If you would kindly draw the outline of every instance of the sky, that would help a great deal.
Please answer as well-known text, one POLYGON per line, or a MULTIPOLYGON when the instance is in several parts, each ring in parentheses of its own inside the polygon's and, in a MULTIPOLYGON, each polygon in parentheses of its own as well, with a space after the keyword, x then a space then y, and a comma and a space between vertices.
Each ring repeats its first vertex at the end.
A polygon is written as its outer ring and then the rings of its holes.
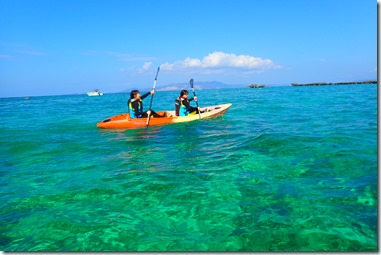
POLYGON ((147 88, 152 87, 157 68, 161 66, 156 86, 187 82, 192 78, 196 81, 217 81, 229 84, 241 84, 245 86, 255 83, 278 85, 288 85, 292 83, 357 81, 377 79, 377 0, 288 0, 143 0, 0 0, 0 97, 75 94, 85 93, 97 88, 106 93, 126 91, 135 88, 147 88))

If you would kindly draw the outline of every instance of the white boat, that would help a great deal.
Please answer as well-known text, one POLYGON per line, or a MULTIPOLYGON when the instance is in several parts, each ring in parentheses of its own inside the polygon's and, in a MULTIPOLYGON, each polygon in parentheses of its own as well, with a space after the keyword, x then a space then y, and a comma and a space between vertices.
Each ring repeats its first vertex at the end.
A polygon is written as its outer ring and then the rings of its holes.
POLYGON ((104 94, 97 89, 94 90, 90 92, 87 92, 87 95, 90 96, 100 96, 104 94))

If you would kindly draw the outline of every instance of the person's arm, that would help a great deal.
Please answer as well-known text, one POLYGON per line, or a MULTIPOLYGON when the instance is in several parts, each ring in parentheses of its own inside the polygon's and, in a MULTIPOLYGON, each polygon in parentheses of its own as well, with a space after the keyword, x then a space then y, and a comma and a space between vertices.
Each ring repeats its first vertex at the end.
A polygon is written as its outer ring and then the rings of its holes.
POLYGON ((188 98, 189 102, 193 100, 197 101, 197 97, 196 96, 190 99, 189 100, 188 98))
POLYGON ((179 99, 176 99, 175 102, 175 115, 178 116, 179 116, 180 103, 179 99))
POLYGON ((190 106, 189 102, 187 100, 183 100, 183 105, 187 108, 189 112, 191 112, 197 109, 197 108, 190 106))
POLYGON ((141 96, 141 98, 142 100, 146 98, 147 96, 151 94, 151 91, 148 92, 141 96))

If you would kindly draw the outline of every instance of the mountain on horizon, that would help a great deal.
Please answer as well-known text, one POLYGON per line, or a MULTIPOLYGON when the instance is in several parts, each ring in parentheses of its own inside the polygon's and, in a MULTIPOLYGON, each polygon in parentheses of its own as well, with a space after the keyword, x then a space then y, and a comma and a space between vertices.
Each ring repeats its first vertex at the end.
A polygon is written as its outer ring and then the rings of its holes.
MULTIPOLYGON (((207 89, 213 89, 232 88, 238 88, 243 87, 246 85, 236 84, 227 84, 217 81, 207 81, 205 82, 194 82, 194 88, 198 90, 207 89)), ((173 83, 166 85, 157 87, 156 90, 159 91, 169 91, 186 89, 190 90, 190 84, 186 82, 182 82, 184 83, 173 83)))

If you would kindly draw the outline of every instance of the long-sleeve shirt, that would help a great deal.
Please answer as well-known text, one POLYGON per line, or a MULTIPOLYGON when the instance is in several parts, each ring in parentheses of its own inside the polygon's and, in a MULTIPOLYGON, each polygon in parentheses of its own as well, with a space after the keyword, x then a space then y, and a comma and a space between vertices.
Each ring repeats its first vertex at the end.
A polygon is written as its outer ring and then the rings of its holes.
POLYGON ((195 107, 190 106, 190 102, 195 99, 194 98, 186 99, 180 97, 176 99, 175 105, 176 115, 179 116, 185 116, 192 112, 197 110, 197 108, 195 107), (182 107, 184 110, 181 110, 182 107), (185 106, 185 109, 184 108, 185 106))
POLYGON ((131 118, 132 117, 138 118, 140 117, 146 112, 144 111, 143 110, 143 104, 142 100, 146 98, 149 94, 150 96, 150 92, 148 92, 146 93, 139 98, 141 99, 129 99, 128 102, 128 106, 131 118))

